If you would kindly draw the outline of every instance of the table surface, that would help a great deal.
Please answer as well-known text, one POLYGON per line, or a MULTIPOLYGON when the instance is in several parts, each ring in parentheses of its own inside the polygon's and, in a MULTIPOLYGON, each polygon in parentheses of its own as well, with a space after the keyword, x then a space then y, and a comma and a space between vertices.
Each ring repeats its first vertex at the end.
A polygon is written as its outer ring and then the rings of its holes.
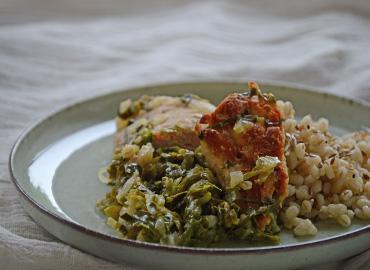
MULTIPOLYGON (((7 165, 8 156, 12 145, 22 130, 36 120, 59 108, 75 101, 121 88, 167 82, 210 80, 274 80, 298 83, 340 95, 370 101, 370 1, 334 1, 329 0, 300 2, 284 0, 278 4, 274 1, 168 1, 70 0, 66 1, 26 0, 6 0, 0 2, 0 223, 0 259, 5 269, 25 268, 32 269, 78 269, 82 266, 94 269, 129 269, 128 266, 115 265, 72 248, 57 240, 33 222, 20 205, 16 191, 11 183, 7 165)), ((369 269, 369 252, 359 257, 322 267, 326 269, 334 267, 344 269, 369 269)))

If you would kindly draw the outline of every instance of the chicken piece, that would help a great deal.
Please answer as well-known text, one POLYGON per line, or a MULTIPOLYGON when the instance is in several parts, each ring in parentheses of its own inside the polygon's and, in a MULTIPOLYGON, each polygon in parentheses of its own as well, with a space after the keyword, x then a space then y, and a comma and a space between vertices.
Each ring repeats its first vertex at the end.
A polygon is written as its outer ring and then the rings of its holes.
POLYGON ((121 148, 123 144, 130 143, 134 138, 144 141, 149 138, 142 138, 148 135, 152 143, 154 147, 164 147, 177 146, 193 150, 199 146, 200 141, 194 128, 197 122, 204 113, 210 113, 215 107, 206 100, 200 98, 194 95, 185 95, 181 97, 160 96, 154 97, 144 96, 135 102, 128 100, 121 102, 116 120, 117 126, 117 132, 115 138, 115 144, 117 149, 121 148), (139 134, 139 138, 134 137, 139 134))
MULTIPOLYGON (((288 195, 288 176, 285 155, 284 157, 285 134, 280 115, 276 105, 275 99, 272 94, 262 94, 255 82, 249 82, 250 93, 234 93, 227 96, 216 108, 214 112, 204 115, 197 124, 196 129, 201 139, 199 150, 203 153, 207 165, 217 176, 221 186, 225 189, 235 188, 230 174, 236 172, 242 175, 244 182, 246 174, 253 175, 248 178, 252 185, 241 187, 239 193, 241 199, 236 202, 243 208, 253 207, 258 208, 265 201, 273 199, 281 202, 288 195), (270 174, 262 177, 256 173, 256 168, 271 160, 276 162, 270 174)), ((267 222, 261 220, 261 224, 267 222)))

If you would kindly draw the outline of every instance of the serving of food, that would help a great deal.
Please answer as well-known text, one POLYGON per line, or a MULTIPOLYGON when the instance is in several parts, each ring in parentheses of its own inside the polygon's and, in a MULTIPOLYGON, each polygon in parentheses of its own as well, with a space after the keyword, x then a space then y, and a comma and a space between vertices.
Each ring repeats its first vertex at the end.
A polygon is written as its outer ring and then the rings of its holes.
POLYGON ((112 92, 76 103, 47 116, 28 128, 15 143, 9 158, 9 167, 13 182, 20 194, 19 200, 31 217, 43 228, 62 241, 96 256, 117 262, 153 269, 295 269, 344 259, 368 250, 370 246, 369 197, 370 144, 369 133, 370 104, 320 92, 300 86, 283 83, 265 83, 215 82, 193 82, 149 86, 112 92))
POLYGON ((315 121, 308 115, 299 120, 295 119, 293 105, 288 101, 277 100, 272 93, 263 93, 255 82, 248 82, 249 93, 230 93, 216 106, 196 95, 188 94, 179 97, 161 96, 143 96, 136 100, 127 99, 120 103, 116 120, 115 147, 111 163, 99 171, 99 179, 112 187, 103 199, 97 201, 97 206, 107 217, 107 224, 116 230, 122 238, 169 245, 188 246, 207 246, 225 240, 264 241, 278 243, 280 231, 285 228, 292 231, 295 236, 314 236, 317 232, 316 223, 324 219, 331 219, 340 226, 349 227, 354 219, 370 220, 370 139, 368 131, 360 131, 340 137, 330 133, 328 119, 322 118, 315 121))

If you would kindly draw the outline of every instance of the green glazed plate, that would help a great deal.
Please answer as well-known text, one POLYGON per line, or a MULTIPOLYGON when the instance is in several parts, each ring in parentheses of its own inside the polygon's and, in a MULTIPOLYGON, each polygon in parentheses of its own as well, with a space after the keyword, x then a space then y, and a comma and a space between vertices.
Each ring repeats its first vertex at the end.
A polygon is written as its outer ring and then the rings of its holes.
MULTIPOLYGON (((209 82, 211 83, 187 83, 160 85, 129 90, 118 91, 72 105, 45 118, 26 130, 16 142, 11 152, 9 165, 14 184, 21 194, 20 198, 24 207, 37 223, 61 240, 75 247, 108 260, 155 269, 251 269, 287 269, 313 265, 343 259, 370 248, 370 226, 368 222, 355 222, 348 230, 329 222, 318 223, 319 231, 318 236, 306 238, 295 238, 291 232, 282 231, 280 245, 264 244, 254 245, 244 242, 228 242, 209 248, 173 247, 121 239, 105 223, 105 218, 95 208, 96 200, 102 198, 108 190, 107 186, 98 181, 97 174, 99 168, 109 163, 113 146, 112 140, 115 129, 113 119, 119 102, 127 98, 137 98, 143 94, 156 95, 178 95, 191 92, 216 103, 229 93, 235 91, 246 91, 246 83, 209 82)), ((277 84, 261 84, 261 88, 274 94, 278 99, 289 100, 294 104, 298 118, 309 113, 315 118, 324 117, 329 119, 334 133, 340 134, 365 128, 370 124, 370 106, 362 102, 350 100, 301 88, 296 86, 281 86, 277 84)))

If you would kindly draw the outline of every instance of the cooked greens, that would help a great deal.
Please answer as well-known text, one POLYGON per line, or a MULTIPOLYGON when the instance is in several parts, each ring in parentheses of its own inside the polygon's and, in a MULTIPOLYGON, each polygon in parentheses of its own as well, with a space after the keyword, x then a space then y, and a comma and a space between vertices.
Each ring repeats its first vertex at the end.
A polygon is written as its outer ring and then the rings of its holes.
POLYGON ((267 156, 263 156, 258 158, 255 166, 251 171, 244 174, 244 180, 247 180, 253 177, 258 175, 258 181, 260 182, 264 182, 267 178, 273 172, 275 167, 280 163, 280 160, 276 157, 267 156))
MULTIPOLYGON (((108 224, 119 231, 123 238, 133 239, 142 241, 172 245, 199 246, 205 246, 218 241, 232 238, 246 240, 266 239, 277 242, 279 229, 276 223, 277 204, 273 201, 264 202, 258 207, 242 208, 236 203, 237 193, 237 188, 224 191, 218 186, 214 174, 207 168, 201 153, 178 147, 172 147, 155 149, 148 143, 139 148, 132 145, 127 145, 119 152, 114 155, 114 159, 106 171, 111 181, 103 181, 112 185, 112 190, 97 205, 108 218, 108 224), (257 225, 257 219, 263 216, 272 220, 264 231, 260 230, 257 225), (149 157, 144 166, 138 165, 148 152, 140 156, 141 151, 144 147, 152 149, 152 156, 149 157)), ((269 171, 275 163, 273 159, 260 160, 260 162, 254 171, 258 174, 266 172, 266 165, 269 171)))

